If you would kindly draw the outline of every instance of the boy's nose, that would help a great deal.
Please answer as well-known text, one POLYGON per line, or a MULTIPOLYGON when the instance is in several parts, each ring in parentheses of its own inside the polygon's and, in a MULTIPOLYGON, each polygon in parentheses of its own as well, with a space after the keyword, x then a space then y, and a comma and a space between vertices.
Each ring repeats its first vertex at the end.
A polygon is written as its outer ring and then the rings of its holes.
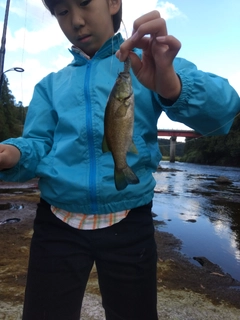
POLYGON ((73 28, 77 30, 78 29, 83 26, 84 26, 85 22, 84 20, 79 13, 74 13, 72 16, 72 24, 73 28))

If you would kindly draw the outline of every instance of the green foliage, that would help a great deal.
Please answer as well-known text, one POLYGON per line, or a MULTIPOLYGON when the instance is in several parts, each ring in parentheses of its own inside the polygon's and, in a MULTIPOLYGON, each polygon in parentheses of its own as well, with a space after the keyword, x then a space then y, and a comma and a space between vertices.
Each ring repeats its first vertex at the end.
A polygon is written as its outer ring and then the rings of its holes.
POLYGON ((15 99, 8 87, 8 81, 5 75, 4 78, 1 92, 0 103, 0 142, 11 137, 16 137, 21 136, 22 132, 23 125, 25 120, 27 108, 24 108, 21 102, 17 104, 15 103, 15 99))
POLYGON ((238 166, 240 167, 240 113, 235 118, 234 122, 229 133, 226 135, 221 136, 203 137, 196 139, 186 139, 186 143, 184 151, 184 155, 181 160, 182 161, 203 164, 217 165, 238 166))

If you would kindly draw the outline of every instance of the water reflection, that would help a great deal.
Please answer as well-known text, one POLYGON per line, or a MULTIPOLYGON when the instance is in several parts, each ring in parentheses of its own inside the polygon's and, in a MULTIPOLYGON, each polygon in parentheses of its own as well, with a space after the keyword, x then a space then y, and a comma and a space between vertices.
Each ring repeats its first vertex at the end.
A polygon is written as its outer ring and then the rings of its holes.
MULTIPOLYGON (((158 229, 172 233, 183 241, 182 252, 191 258, 195 256, 204 256, 211 261, 219 265, 225 272, 229 273, 236 279, 240 280, 240 168, 235 168, 195 165, 191 164, 162 162, 161 164, 163 168, 178 170, 174 172, 164 171, 155 173, 154 176, 157 182, 157 189, 160 193, 155 193, 153 205, 153 212, 157 214, 157 219, 162 220, 167 224, 158 226, 158 229), (225 176, 233 183, 224 185, 217 184, 215 180, 220 176, 225 176)), ((192 259, 193 263, 199 264, 192 259)))

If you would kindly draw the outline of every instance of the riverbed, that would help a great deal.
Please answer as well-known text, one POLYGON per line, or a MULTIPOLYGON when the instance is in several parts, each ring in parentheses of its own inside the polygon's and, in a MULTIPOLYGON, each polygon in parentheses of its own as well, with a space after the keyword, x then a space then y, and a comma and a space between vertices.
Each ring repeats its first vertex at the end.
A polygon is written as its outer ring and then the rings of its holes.
POLYGON ((240 168, 211 166, 191 164, 186 163, 162 161, 160 170, 154 174, 157 184, 154 199, 153 212, 157 215, 156 219, 162 222, 157 229, 171 233, 182 241, 182 245, 181 252, 190 258, 191 262, 197 265, 200 263, 193 258, 203 256, 221 267, 225 272, 230 274, 235 279, 240 280, 240 168), (226 177, 224 181, 218 183, 218 177, 226 177))
MULTIPOLYGON (((237 279, 239 274, 233 270, 230 276, 229 266, 225 266, 223 270, 217 263, 205 240, 206 237, 213 237, 215 242, 214 248, 218 250, 216 256, 221 255, 230 248, 235 248, 230 256, 238 257, 239 236, 239 212, 231 209, 239 207, 239 169, 218 168, 216 173, 213 168, 204 167, 202 173, 196 165, 189 171, 191 165, 187 165, 179 163, 172 164, 168 162, 163 162, 161 170, 154 174, 157 182, 154 199, 153 212, 156 231, 155 236, 158 254, 157 271, 157 306, 159 319, 184 320, 223 320, 227 319, 240 320, 240 283, 237 279), (217 223, 223 224, 224 250, 221 250, 221 232, 215 232, 217 223), (228 184, 217 184, 216 179, 223 175, 229 178, 228 184)), ((0 319, 21 320, 22 307, 26 280, 30 241, 33 232, 32 228, 37 204, 40 194, 38 188, 38 181, 35 179, 26 183, 10 183, 0 182, 0 258, 0 319)), ((87 287, 82 309, 82 320, 105 320, 104 311, 102 307, 96 269, 93 267, 87 287)), ((239 261, 237 257, 234 267, 237 271, 239 261)))

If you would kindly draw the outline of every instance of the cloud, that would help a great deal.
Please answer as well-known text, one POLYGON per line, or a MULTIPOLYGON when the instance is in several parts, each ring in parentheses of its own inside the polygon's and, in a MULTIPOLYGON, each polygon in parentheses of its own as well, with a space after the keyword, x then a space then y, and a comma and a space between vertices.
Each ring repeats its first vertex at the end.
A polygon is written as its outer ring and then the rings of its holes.
MULTIPOLYGON (((40 81, 44 77, 48 74, 53 71, 53 68, 48 68, 38 59, 31 58, 26 60, 24 68, 24 72, 20 74, 16 72, 10 72, 6 74, 10 85, 10 88, 17 101, 22 101, 25 106, 29 104, 33 93, 34 85, 40 81)), ((18 66, 22 64, 20 60, 15 60, 12 64, 18 66)))
POLYGON ((46 9, 41 0, 30 0, 32 1, 24 0, 16 0, 10 4, 10 13, 15 13, 20 17, 24 17, 28 16, 29 18, 33 17, 31 18, 36 21, 37 18, 40 22, 44 17, 48 19, 51 15, 47 9, 46 9))
POLYGON ((19 29, 8 37, 7 48, 10 51, 15 51, 20 48, 24 47, 24 50, 29 53, 34 54, 42 52, 54 47, 61 46, 65 46, 68 42, 65 37, 62 33, 57 24, 55 20, 54 22, 48 26, 36 31, 29 31, 24 28, 19 29))
POLYGON ((61 69, 66 66, 73 60, 73 55, 72 57, 70 53, 66 56, 60 55, 59 54, 57 58, 53 63, 54 67, 55 65, 56 71, 60 69, 61 69))
POLYGON ((160 13, 162 17, 166 20, 172 19, 178 17, 182 17, 186 18, 186 17, 173 3, 161 1, 157 1, 156 9, 159 10, 160 13))
MULTIPOLYGON (((167 20, 177 17, 185 17, 183 13, 173 4, 167 1, 149 0, 139 3, 139 0, 122 0, 123 2, 123 21, 127 31, 127 38, 131 35, 133 23, 135 19, 139 18, 141 16, 146 13, 154 10, 158 10, 163 18, 167 20)), ((123 32, 125 29, 123 26, 122 28, 123 32)))
MULTIPOLYGON (((69 47, 69 43, 63 34, 58 25, 55 18, 50 14, 41 1, 37 0, 25 1, 24 6, 21 0, 16 0, 10 7, 11 13, 16 15, 24 20, 24 26, 17 30, 13 30, 13 26, 7 30, 7 51, 15 51, 23 47, 26 52, 33 54, 46 51, 51 48, 59 46, 69 47)), ((183 16, 180 10, 172 3, 168 2, 153 0, 149 0, 145 3, 139 4, 139 0, 123 0, 123 19, 125 27, 122 26, 121 31, 129 37, 132 31, 133 21, 137 18, 146 13, 156 9, 160 11, 162 17, 167 20, 179 16, 183 16)))
POLYGON ((240 96, 240 72, 236 72, 238 73, 235 73, 229 76, 228 81, 229 79, 229 82, 235 89, 238 93, 240 96))
MULTIPOLYGON (((73 57, 69 52, 66 56, 57 55, 55 60, 48 64, 42 60, 35 58, 27 58, 24 63, 23 68, 24 66, 24 72, 20 74, 16 72, 11 72, 5 73, 9 81, 11 91, 16 98, 17 102, 22 101, 24 106, 28 105, 32 97, 35 83, 36 85, 40 81, 47 75, 52 72, 56 72, 70 63, 73 57)), ((15 61, 11 64, 14 66, 22 66, 20 59, 15 61)))
POLYGON ((48 49, 53 48, 59 46, 70 46, 68 41, 60 29, 56 20, 45 8, 41 1, 37 0, 26 1, 25 6, 18 0, 10 8, 10 14, 15 15, 22 20, 22 27, 17 30, 13 29, 17 27, 13 24, 7 29, 7 38, 6 49, 9 51, 16 51, 20 48, 24 48, 27 53, 35 54, 41 52, 47 51, 48 49))

